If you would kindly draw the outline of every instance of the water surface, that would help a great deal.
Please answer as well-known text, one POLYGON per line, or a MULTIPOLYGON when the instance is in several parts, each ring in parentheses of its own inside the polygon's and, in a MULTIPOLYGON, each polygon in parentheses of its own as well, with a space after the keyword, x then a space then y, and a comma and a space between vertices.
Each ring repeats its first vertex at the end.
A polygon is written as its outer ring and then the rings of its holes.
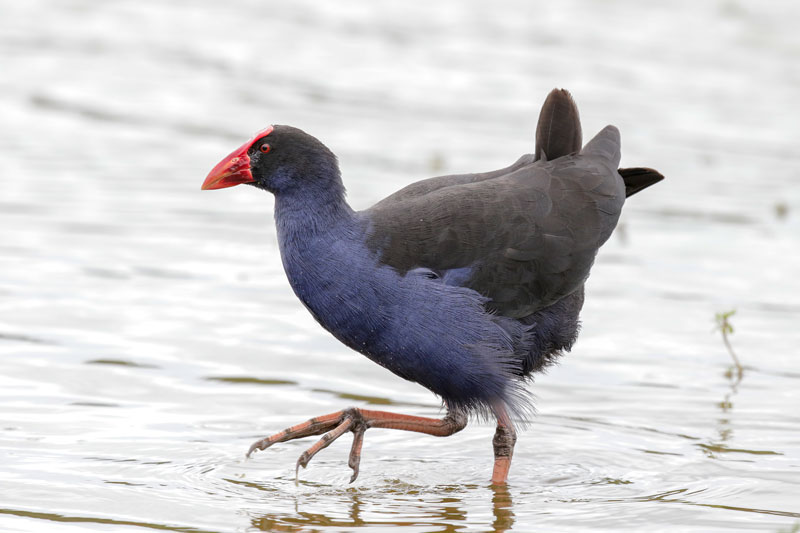
POLYGON ((386 1, 302 2, 108 2, 32 0, 0 7, 0 117, 0 460, 0 528, 5 531, 161 530, 182 531, 520 531, 795 531, 800 523, 800 329, 800 216, 800 119, 795 102, 800 91, 800 8, 790 1, 679 1, 647 6, 634 1, 556 3, 448 1, 419 5, 386 1), (582 336, 571 354, 534 385, 538 415, 518 441, 508 489, 490 488, 492 426, 476 422, 449 440, 380 430, 367 432, 360 477, 352 486, 346 465, 349 437, 319 454, 295 484, 294 460, 314 441, 293 441, 244 460, 250 442, 309 417, 353 405, 431 416, 442 414, 435 397, 346 349, 318 327, 290 291, 278 258, 270 196, 248 187, 201 193, 199 186, 211 166, 255 132, 270 123, 291 123, 319 137, 339 155, 351 203, 361 209, 412 181, 439 173, 497 169, 531 149, 537 111, 553 86, 569 87, 579 102, 587 137, 612 122, 623 131, 623 164, 656 166, 669 180, 631 199, 616 234, 602 250, 589 283, 582 336), (746 367, 741 381, 729 373, 731 360, 714 325, 714 313, 735 309, 732 343, 746 367))

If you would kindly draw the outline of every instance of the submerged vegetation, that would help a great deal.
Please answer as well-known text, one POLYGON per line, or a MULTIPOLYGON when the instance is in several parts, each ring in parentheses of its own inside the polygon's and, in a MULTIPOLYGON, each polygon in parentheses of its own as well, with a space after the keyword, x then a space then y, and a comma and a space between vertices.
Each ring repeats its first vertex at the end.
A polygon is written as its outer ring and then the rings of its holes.
POLYGON ((716 313, 715 317, 716 325, 715 330, 719 330, 722 335, 723 342, 734 363, 734 367, 729 371, 732 376, 734 370, 740 380, 743 373, 743 367, 730 342, 729 335, 733 335, 734 331, 733 327, 730 321, 730 317, 736 313, 736 309, 724 312, 716 313))

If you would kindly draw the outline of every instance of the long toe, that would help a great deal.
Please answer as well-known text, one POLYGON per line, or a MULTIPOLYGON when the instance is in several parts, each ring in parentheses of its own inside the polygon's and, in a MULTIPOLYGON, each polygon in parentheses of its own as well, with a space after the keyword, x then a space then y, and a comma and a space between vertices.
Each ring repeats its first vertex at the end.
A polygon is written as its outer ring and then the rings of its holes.
POLYGON ((333 430, 326 434, 318 441, 301 455, 298 459, 296 466, 296 478, 300 467, 306 468, 309 462, 317 453, 330 445, 334 441, 348 431, 349 431, 353 423, 352 418, 347 417, 342 423, 333 430))
POLYGON ((351 483, 358 478, 361 453, 365 431, 370 427, 403 430, 439 436, 447 436, 461 430, 466 424, 466 416, 459 412, 450 412, 442 419, 436 419, 378 411, 350 408, 344 410, 314 418, 256 442, 249 448, 248 457, 256 450, 263 450, 277 443, 314 435, 324 435, 321 439, 305 451, 299 458, 296 464, 296 477, 300 467, 305 468, 314 456, 344 434, 353 431, 354 438, 350 453, 348 464, 353 471, 350 481, 351 483))
POLYGON ((351 484, 357 479, 359 472, 361 453, 364 435, 366 429, 366 425, 359 425, 358 427, 353 429, 354 437, 349 458, 348 465, 353 471, 350 481, 351 484))
POLYGON ((304 422, 286 429, 256 442, 251 445, 247 453, 248 458, 255 450, 264 450, 276 443, 284 442, 305 437, 323 434, 339 426, 347 417, 347 410, 343 410, 334 413, 312 418, 304 422))

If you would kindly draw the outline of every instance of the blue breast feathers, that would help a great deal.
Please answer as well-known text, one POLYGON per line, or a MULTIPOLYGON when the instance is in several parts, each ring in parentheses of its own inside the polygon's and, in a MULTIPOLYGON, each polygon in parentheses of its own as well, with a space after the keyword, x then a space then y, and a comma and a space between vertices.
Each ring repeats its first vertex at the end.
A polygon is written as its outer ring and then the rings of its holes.
POLYGON ((341 341, 401 377, 421 384, 440 396, 449 407, 487 414, 493 404, 500 402, 519 412, 527 409, 523 390, 514 376, 520 374, 521 356, 519 348, 530 333, 527 327, 514 320, 489 314, 484 306, 486 299, 476 292, 453 283, 465 273, 445 274, 444 278, 427 269, 418 268, 401 275, 391 267, 379 265, 377 256, 364 245, 365 222, 355 218, 332 226, 326 231, 299 239, 289 233, 279 235, 284 267, 294 291, 320 324, 341 341))

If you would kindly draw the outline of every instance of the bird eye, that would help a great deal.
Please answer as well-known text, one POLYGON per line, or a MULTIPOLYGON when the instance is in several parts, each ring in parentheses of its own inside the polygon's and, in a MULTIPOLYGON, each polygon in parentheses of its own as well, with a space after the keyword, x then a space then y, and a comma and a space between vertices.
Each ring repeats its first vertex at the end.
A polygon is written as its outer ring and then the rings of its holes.
POLYGON ((260 145, 259 150, 263 153, 269 153, 271 149, 271 146, 267 143, 263 143, 265 144, 260 145))

